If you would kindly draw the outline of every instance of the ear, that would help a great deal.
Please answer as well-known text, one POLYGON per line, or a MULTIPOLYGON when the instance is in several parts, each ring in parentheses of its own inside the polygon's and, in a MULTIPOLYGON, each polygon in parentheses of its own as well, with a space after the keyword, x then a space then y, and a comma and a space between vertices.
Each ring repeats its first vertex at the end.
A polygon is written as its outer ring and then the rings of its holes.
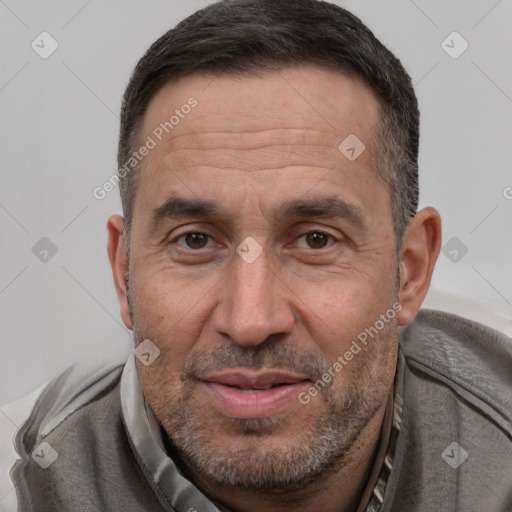
POLYGON ((126 279, 128 267, 128 263, 126 255, 124 228, 124 219, 119 215, 112 215, 108 220, 107 224, 108 234, 108 255, 112 269, 114 282, 116 291, 120 305, 120 310, 122 319, 125 325, 130 329, 132 328, 132 323, 129 310, 127 291, 127 283, 126 279))
POLYGON ((439 214, 433 207, 427 207, 417 213, 409 225, 403 237, 400 255, 400 286, 399 297, 402 309, 397 316, 399 325, 406 325, 412 321, 419 310, 429 288, 432 275, 441 245, 441 219, 439 214))

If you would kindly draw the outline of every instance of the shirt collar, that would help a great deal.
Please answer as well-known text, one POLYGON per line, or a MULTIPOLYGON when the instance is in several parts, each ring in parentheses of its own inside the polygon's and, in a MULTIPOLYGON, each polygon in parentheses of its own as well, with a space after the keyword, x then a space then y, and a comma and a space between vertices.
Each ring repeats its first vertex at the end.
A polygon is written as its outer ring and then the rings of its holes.
POLYGON ((143 461, 154 480, 172 507, 178 512, 185 512, 196 509, 207 512, 220 512, 213 504, 201 491, 182 475, 174 462, 167 454, 164 449, 157 419, 151 409, 147 404, 139 381, 133 352, 125 366, 121 379, 121 400, 122 412, 126 428, 139 457, 143 461))

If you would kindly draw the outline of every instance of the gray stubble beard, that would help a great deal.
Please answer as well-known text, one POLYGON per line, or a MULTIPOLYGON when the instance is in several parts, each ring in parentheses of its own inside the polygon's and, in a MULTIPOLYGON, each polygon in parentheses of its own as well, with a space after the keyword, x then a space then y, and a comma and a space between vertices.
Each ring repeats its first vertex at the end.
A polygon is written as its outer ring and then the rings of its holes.
POLYGON ((238 436, 244 436, 248 442, 247 447, 236 449, 220 445, 207 426, 216 422, 216 417, 202 418, 191 396, 185 396, 178 407, 173 407, 173 412, 162 418, 162 423, 172 442, 191 473, 199 473, 202 477, 225 487, 255 491, 268 494, 287 494, 320 484, 330 475, 350 463, 352 454, 351 449, 361 433, 381 406, 389 392, 380 391, 379 375, 373 374, 364 389, 365 393, 360 393, 352 383, 344 396, 336 399, 331 388, 325 389, 322 398, 327 407, 325 413, 316 418, 311 414, 311 421, 304 421, 310 428, 304 431, 299 441, 290 446, 274 447, 270 450, 258 449, 258 442, 285 428, 288 419, 274 416, 265 418, 250 419, 220 418, 218 423, 223 422, 238 436))
MULTIPOLYGON (((201 417, 200 407, 194 404, 191 384, 182 373, 181 380, 186 382, 181 397, 173 397, 168 385, 158 395, 167 395, 165 410, 153 410, 169 437, 188 473, 201 475, 202 479, 206 479, 228 488, 250 490, 269 495, 283 495, 316 487, 327 481, 328 477, 351 462, 353 447, 359 436, 389 395, 389 388, 382 385, 383 373, 378 371, 378 367, 364 365, 366 355, 361 354, 352 373, 359 379, 364 372, 364 383, 354 381, 355 377, 347 378, 347 387, 342 392, 343 396, 336 397, 331 385, 322 390, 320 397, 326 405, 325 413, 316 418, 311 414, 311 421, 303 422, 311 427, 305 430, 300 441, 289 447, 275 448, 270 453, 258 448, 256 441, 270 436, 281 428, 286 428, 286 418, 275 416, 265 418, 247 419, 228 418, 220 415, 217 424, 223 422, 239 436, 245 436, 248 441, 248 447, 234 450, 227 446, 220 446, 208 428, 216 419, 211 416, 201 417)), ((269 357, 253 355, 246 366, 254 368, 260 366, 293 368, 308 374, 307 365, 304 361, 281 366, 283 359, 289 362, 294 360, 293 354, 284 352, 284 357, 276 357, 272 364, 262 364, 271 360, 272 350, 268 349, 269 357)), ((390 323, 372 343, 380 344, 380 356, 383 348, 397 341, 396 323, 390 323)), ((324 361, 311 364, 320 376, 328 367, 324 361)), ((133 328, 136 344, 145 338, 134 323, 133 328)), ((218 360, 219 367, 231 360, 227 357, 225 361, 218 360)))

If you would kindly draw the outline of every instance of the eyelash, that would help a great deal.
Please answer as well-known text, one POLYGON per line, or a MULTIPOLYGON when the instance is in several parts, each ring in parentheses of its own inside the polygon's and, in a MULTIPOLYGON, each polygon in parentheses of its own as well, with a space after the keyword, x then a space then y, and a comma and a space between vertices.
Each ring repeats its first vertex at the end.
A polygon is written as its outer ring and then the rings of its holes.
MULTIPOLYGON (((183 233, 169 242, 179 244, 182 249, 194 252, 198 252, 205 248, 195 249, 188 247, 181 246, 178 241, 189 235, 193 234, 206 236, 209 240, 213 240, 212 236, 206 233, 198 231, 190 231, 183 233)), ((325 247, 318 249, 309 248, 305 250, 319 251, 323 249, 327 249, 339 240, 331 234, 327 232, 320 230, 311 230, 299 236, 297 239, 298 240, 311 234, 317 234, 327 236, 332 243, 325 247)))
MULTIPOLYGON (((184 238, 189 235, 202 235, 208 237, 209 240, 213 240, 212 236, 206 233, 198 231, 189 231, 184 233, 183 233, 172 240, 171 243, 178 243, 179 240, 184 238)), ((183 249, 188 250, 197 251, 201 249, 199 249, 195 250, 189 247, 187 248, 181 246, 183 249)))

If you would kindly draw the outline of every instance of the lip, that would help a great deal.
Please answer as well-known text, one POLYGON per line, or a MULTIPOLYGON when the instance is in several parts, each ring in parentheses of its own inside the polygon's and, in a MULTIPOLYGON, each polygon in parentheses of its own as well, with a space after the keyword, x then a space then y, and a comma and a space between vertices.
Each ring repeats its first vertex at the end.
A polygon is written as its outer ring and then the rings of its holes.
POLYGON ((279 413, 288 405, 296 400, 298 395, 310 381, 304 376, 280 370, 254 371, 235 369, 230 369, 208 375, 200 381, 209 395, 213 398, 214 404, 222 413, 229 417, 250 419, 270 416, 279 413))

